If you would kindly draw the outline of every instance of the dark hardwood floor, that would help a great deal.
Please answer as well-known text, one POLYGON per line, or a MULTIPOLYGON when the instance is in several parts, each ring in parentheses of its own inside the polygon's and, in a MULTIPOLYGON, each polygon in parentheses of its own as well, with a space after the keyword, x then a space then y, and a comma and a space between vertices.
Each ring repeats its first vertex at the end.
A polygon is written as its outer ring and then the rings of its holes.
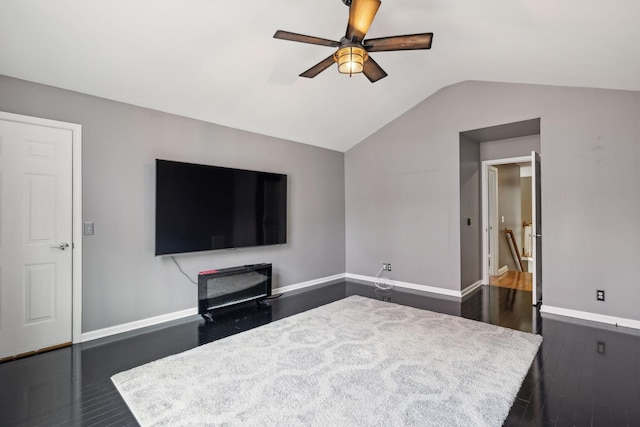
POLYGON ((288 293, 264 307, 249 303, 220 314, 213 323, 206 324, 198 316, 141 331, 93 341, 54 351, 0 364, 0 426, 124 426, 138 425, 109 378, 115 373, 303 311, 355 294, 464 317, 543 335, 544 340, 505 422, 505 426, 640 426, 640 332, 611 327, 588 325, 547 316, 542 318, 530 304, 530 292, 497 287, 484 287, 466 298, 462 302, 400 289, 381 291, 368 285, 351 282, 340 282, 311 289, 288 293))

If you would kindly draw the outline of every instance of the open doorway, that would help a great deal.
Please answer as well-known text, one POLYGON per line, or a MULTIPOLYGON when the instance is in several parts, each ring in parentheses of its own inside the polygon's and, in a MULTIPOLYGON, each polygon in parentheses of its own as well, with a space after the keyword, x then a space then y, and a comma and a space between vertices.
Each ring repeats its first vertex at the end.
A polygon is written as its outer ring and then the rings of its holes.
POLYGON ((540 223, 536 233, 534 227, 528 228, 530 221, 532 226, 540 216, 539 156, 541 139, 540 124, 541 120, 538 118, 460 132, 460 267, 461 287, 463 296, 472 292, 481 285, 487 289, 484 293, 501 295, 505 292, 491 292, 490 289, 509 289, 492 287, 490 275, 498 277, 505 271, 531 273, 514 279, 507 286, 518 288, 526 288, 531 290, 512 289, 517 295, 519 307, 528 306, 528 310, 541 299, 541 263, 535 263, 536 259, 540 260, 540 223), (511 173, 520 197, 528 192, 521 187, 529 185, 531 198, 530 208, 525 206, 525 210, 531 210, 531 215, 522 216, 522 199, 519 204, 519 214, 512 219, 509 229, 513 235, 514 251, 519 255, 522 266, 518 269, 505 234, 506 225, 512 215, 505 214, 504 224, 498 207, 494 207, 495 215, 489 215, 487 196, 489 181, 493 180, 495 187, 495 196, 498 200, 498 180, 507 175, 498 173, 499 165, 511 165, 511 173), (500 252, 511 258, 510 262, 500 261, 500 252), (488 224, 488 217, 494 217, 493 224, 488 224), (494 232, 493 240, 489 232, 490 227, 494 232), (494 261, 492 265, 490 254, 494 254, 494 261), (495 245, 496 249, 490 250, 489 245, 495 245), (489 170, 494 170, 492 179, 489 170), (523 286, 521 278, 527 283, 523 286), (528 164, 532 166, 529 172, 528 164))
POLYGON ((531 156, 482 161, 482 178, 483 234, 483 252, 482 256, 483 284, 503 287, 531 292, 531 304, 535 306, 542 301, 542 278, 541 237, 542 224, 541 213, 541 193, 540 156, 536 151, 532 151, 531 156))
POLYGON ((486 172, 486 205, 487 209, 486 222, 488 249, 486 258, 488 277, 484 279, 489 285, 532 292, 534 258, 532 236, 533 217, 532 212, 532 170, 530 158, 515 158, 483 162, 483 168, 486 172))

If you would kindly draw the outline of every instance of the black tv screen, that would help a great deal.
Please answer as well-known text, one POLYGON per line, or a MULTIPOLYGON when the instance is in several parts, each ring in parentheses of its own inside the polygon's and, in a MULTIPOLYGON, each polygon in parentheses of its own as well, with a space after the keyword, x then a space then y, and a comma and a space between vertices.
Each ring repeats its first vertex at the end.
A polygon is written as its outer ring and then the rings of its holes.
POLYGON ((162 255, 230 248, 281 244, 286 243, 287 213, 287 175, 171 161, 156 159, 156 224, 155 255, 162 255))

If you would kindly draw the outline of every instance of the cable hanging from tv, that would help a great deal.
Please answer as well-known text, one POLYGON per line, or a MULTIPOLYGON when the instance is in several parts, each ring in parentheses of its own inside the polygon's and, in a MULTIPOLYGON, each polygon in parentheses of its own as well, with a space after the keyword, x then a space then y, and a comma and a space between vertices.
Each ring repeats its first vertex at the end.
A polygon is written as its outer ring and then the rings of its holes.
POLYGON ((178 263, 174 256, 172 254, 171 258, 178 268, 181 273, 192 283, 196 285, 199 284, 191 278, 188 274, 184 272, 180 265, 178 263))

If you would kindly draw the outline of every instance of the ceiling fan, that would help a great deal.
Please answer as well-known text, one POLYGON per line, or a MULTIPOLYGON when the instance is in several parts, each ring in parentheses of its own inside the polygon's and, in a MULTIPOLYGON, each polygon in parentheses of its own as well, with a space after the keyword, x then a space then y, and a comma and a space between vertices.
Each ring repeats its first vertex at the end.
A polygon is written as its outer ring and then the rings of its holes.
POLYGON ((302 77, 313 78, 336 62, 339 72, 351 75, 361 72, 373 83, 387 76, 386 72, 369 56, 369 52, 427 49, 431 48, 433 33, 426 33, 385 37, 363 40, 381 3, 381 0, 342 0, 349 8, 349 16, 346 34, 339 42, 327 39, 278 30, 273 37, 279 39, 339 48, 336 52, 299 75, 302 77))

